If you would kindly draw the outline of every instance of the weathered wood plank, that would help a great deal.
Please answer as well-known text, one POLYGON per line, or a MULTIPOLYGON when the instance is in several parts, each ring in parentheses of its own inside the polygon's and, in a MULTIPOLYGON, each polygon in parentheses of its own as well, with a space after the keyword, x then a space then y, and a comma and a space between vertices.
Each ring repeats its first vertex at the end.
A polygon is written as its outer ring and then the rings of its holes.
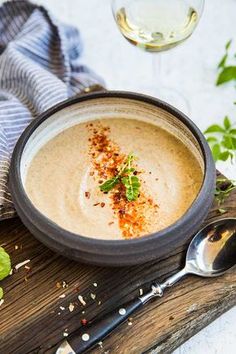
MULTIPOLYGON (((81 319, 91 320, 127 300, 139 295, 139 289, 147 290, 154 279, 163 279, 180 268, 184 260, 186 246, 177 250, 167 258, 160 261, 138 266, 118 269, 112 268, 104 268, 82 265, 66 259, 53 253, 37 241, 26 229, 18 219, 5 221, 0 224, 0 244, 4 246, 10 254, 14 265, 29 258, 30 273, 23 267, 2 282, 5 292, 5 302, 0 308, 0 354, 53 353, 57 345, 63 338, 63 332, 73 332, 80 326, 81 319), (87 306, 82 306, 78 299, 79 294, 83 295, 87 306), (68 288, 58 288, 57 283, 64 281, 68 284, 68 288), (74 304, 74 309, 71 313, 68 308, 70 303, 74 304), (96 298, 92 299, 90 294, 95 294, 96 298), (63 298, 59 298, 63 294, 67 295, 63 298), (96 288, 92 283, 98 283, 96 288)), ((96 348, 90 352, 94 354, 106 352, 118 354, 161 353, 171 353, 174 349, 227 310, 236 304, 236 272, 233 271, 224 276, 216 279, 201 279, 197 277, 189 277, 168 291, 162 299, 158 299, 149 304, 132 318, 132 325, 124 324, 103 342, 103 348, 96 348)), ((234 192, 223 206, 228 209, 227 216, 236 216, 236 192, 234 192)), ((209 221, 220 216, 214 205, 207 221, 209 221)))

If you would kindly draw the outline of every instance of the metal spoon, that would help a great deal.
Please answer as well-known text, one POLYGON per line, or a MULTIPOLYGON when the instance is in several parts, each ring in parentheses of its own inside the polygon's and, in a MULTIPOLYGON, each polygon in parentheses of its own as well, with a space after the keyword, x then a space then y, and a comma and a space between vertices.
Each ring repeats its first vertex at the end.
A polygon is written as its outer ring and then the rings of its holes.
POLYGON ((78 354, 83 353, 97 343, 105 338, 113 330, 123 322, 130 317, 133 312, 152 299, 156 297, 162 297, 165 289, 172 286, 183 277, 188 274, 193 274, 204 277, 212 277, 220 275, 224 273, 236 264, 236 218, 225 218, 209 224, 198 232, 192 240, 188 248, 185 267, 183 269, 160 284, 154 283, 148 293, 121 306, 100 319, 93 322, 89 326, 82 328, 71 335, 65 340, 57 350, 55 354, 78 354))

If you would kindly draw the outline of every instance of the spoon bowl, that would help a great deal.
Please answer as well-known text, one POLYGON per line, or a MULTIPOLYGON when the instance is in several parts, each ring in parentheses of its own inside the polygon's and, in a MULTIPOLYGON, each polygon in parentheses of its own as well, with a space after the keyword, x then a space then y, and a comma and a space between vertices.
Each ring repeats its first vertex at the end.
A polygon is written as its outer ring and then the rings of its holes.
POLYGON ((192 240, 189 246, 186 258, 186 272, 205 277, 219 276, 231 268, 236 264, 236 218, 224 218, 211 223, 199 231, 192 240))

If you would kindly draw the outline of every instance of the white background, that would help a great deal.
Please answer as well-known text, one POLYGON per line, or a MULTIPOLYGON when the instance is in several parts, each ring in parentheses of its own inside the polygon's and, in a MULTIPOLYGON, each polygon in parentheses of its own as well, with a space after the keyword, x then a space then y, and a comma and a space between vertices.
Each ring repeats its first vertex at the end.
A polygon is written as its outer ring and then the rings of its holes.
MULTIPOLYGON (((235 38, 234 47, 236 53, 236 0, 206 0, 203 16, 196 31, 187 42, 176 48, 161 54, 162 58, 161 72, 162 76, 161 83, 156 73, 154 61, 158 66, 159 54, 149 54, 135 48, 123 39, 116 26, 113 19, 110 6, 111 0, 40 0, 36 2, 46 5, 59 19, 76 26, 80 29, 84 42, 84 50, 83 61, 104 78, 108 88, 137 91, 145 93, 151 92, 158 97, 158 90, 163 84, 179 91, 186 97, 190 106, 190 116, 203 131, 210 123, 220 122, 227 113, 236 124, 236 106, 232 105, 236 98, 236 90, 233 84, 224 85, 220 88, 214 85, 217 72, 216 68, 219 61, 224 52, 224 45, 231 38, 235 38)), ((199 333, 175 351, 175 354, 236 354, 236 308, 234 308, 199 333)), ((236 167, 225 163, 218 166, 227 176, 236 179, 236 167)))

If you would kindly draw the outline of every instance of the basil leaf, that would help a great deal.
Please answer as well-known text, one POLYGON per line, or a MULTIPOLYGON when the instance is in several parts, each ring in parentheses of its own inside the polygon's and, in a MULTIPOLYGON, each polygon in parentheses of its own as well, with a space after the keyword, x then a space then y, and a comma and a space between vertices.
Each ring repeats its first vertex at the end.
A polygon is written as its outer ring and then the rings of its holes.
POLYGON ((227 115, 224 119, 224 126, 226 130, 230 129, 231 125, 231 124, 230 120, 228 116, 227 115))
POLYGON ((217 142, 217 138, 213 137, 209 137, 208 136, 207 141, 209 144, 212 143, 217 142))
POLYGON ((232 39, 231 39, 226 43, 225 48, 227 52, 230 47, 232 42, 232 39))
POLYGON ((0 280, 1 280, 8 276, 11 270, 11 263, 10 258, 8 254, 1 246, 0 249, 0 280))
POLYGON ((224 68, 228 57, 228 56, 227 52, 222 58, 218 65, 219 70, 220 68, 224 68))
POLYGON ((215 162, 218 160, 221 153, 220 145, 219 144, 215 144, 212 148, 212 152, 213 158, 215 162))
POLYGON ((236 66, 230 66, 226 67, 222 70, 217 79, 216 85, 218 86, 224 83, 234 80, 236 80, 236 66))
POLYGON ((216 133, 218 132, 223 133, 225 132, 224 128, 223 128, 220 126, 216 124, 210 126, 205 130, 204 134, 212 133, 216 133))
POLYGON ((229 160, 227 159, 231 156, 230 155, 229 151, 225 151, 221 153, 220 153, 218 158, 220 159, 218 160, 224 161, 229 160))

